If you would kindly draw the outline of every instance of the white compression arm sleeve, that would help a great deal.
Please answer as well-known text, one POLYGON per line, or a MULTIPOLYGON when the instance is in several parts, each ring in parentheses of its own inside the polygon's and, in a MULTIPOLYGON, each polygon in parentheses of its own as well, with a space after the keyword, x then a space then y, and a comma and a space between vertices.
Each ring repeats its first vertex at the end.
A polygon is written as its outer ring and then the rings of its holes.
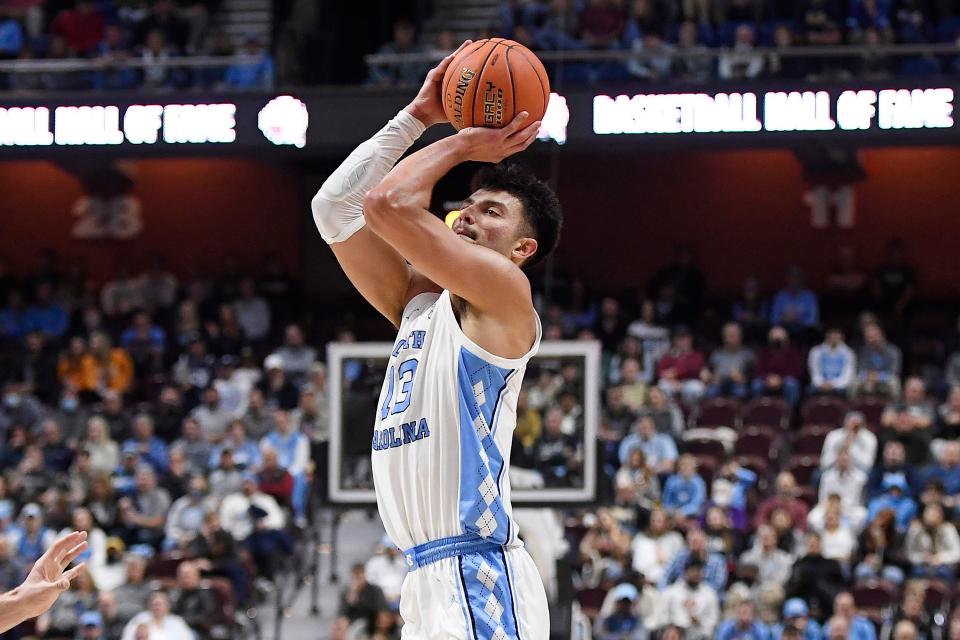
POLYGON ((364 226, 363 205, 365 195, 382 180, 411 145, 418 139, 425 129, 423 123, 405 111, 401 111, 371 138, 359 145, 324 183, 311 202, 312 213, 317 227, 324 240, 329 244, 345 241, 364 226))

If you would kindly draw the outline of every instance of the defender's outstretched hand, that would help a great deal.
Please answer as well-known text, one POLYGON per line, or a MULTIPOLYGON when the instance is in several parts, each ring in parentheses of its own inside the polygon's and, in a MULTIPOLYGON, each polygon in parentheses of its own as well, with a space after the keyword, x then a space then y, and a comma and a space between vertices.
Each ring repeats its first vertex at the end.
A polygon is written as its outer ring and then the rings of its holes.
POLYGON ((447 68, 457 54, 467 46, 471 44, 473 40, 467 40, 455 51, 446 57, 427 74, 425 81, 415 98, 404 110, 415 117, 427 127, 436 124, 449 122, 443 108, 441 92, 441 84, 447 68))
POLYGON ((455 135, 464 139, 466 146, 465 153, 468 160, 483 162, 497 163, 509 156, 524 150, 535 140, 541 125, 540 121, 528 122, 529 112, 522 111, 507 125, 501 129, 477 127, 464 128, 455 135))

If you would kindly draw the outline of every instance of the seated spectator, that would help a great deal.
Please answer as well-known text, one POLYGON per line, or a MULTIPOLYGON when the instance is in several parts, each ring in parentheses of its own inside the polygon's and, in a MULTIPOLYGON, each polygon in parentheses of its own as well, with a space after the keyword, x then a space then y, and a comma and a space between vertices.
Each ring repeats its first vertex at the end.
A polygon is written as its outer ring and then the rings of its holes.
POLYGON ((51 339, 58 339, 63 337, 69 325, 69 315, 63 306, 53 298, 53 292, 51 283, 42 283, 36 286, 34 303, 27 309, 25 317, 25 333, 36 331, 51 339))
MULTIPOLYGON (((641 351, 643 355, 643 380, 648 383, 652 382, 656 369, 656 363, 660 358, 670 347, 670 339, 669 330, 657 321, 656 308, 652 300, 646 299, 641 303, 640 318, 630 323, 627 328, 627 333, 640 341, 641 351)), ((960 373, 958 373, 958 384, 960 384, 960 373)))
POLYGON ((402 583, 409 570, 406 562, 400 551, 386 535, 381 539, 378 552, 365 563, 365 572, 368 582, 380 588, 389 606, 393 607, 399 604, 402 583))
MULTIPOLYGON (((98 625, 98 640, 120 640, 126 622, 119 617, 116 596, 112 591, 103 590, 99 593, 97 611, 86 612, 81 618, 81 622, 84 626, 84 632, 89 627, 91 618, 95 613, 100 616, 99 620, 93 619, 98 625)), ((93 640, 88 637, 83 640, 93 640)))
POLYGON ((856 365, 856 357, 852 350, 844 343, 844 336, 841 330, 837 328, 831 328, 827 330, 825 342, 811 349, 808 358, 808 366, 811 382, 810 393, 830 394, 846 396, 853 382, 856 365))
POLYGON ((890 508, 894 513, 894 519, 898 530, 905 531, 917 512, 917 506, 909 494, 909 487, 902 473, 887 473, 883 478, 881 485, 882 493, 869 502, 868 507, 867 522, 870 523, 882 511, 890 508))
POLYGON ((705 388, 703 380, 708 373, 705 368, 703 355, 693 349, 693 338, 689 329, 681 326, 674 330, 671 349, 659 361, 657 367, 657 373, 659 377, 659 385, 664 392, 671 396, 681 395, 685 402, 694 403, 703 395, 705 388))
POLYGON ((105 420, 99 416, 92 416, 87 423, 87 430, 82 445, 90 457, 91 471, 109 474, 115 470, 119 463, 119 445, 109 437, 108 426, 105 420))
POLYGON ((252 278, 244 278, 239 284, 239 296, 233 303, 237 318, 246 338, 255 343, 261 342, 268 337, 271 326, 271 312, 266 299, 256 293, 255 283, 252 278))
POLYGON ((229 579, 237 603, 241 606, 247 603, 247 585, 249 577, 239 554, 235 538, 221 526, 219 514, 214 511, 206 513, 200 535, 192 540, 187 549, 186 556, 194 559, 197 567, 207 576, 223 577, 229 579))
POLYGON ((905 410, 910 414, 912 426, 923 430, 931 427, 935 418, 935 408, 927 397, 925 384, 921 378, 915 376, 907 379, 904 385, 902 400, 898 402, 891 402, 885 409, 881 421, 884 427, 893 425, 895 413, 900 410, 905 410))
POLYGON ((754 359, 752 350, 744 346, 742 340, 742 329, 735 323, 728 323, 723 327, 722 336, 723 345, 711 353, 709 360, 709 386, 706 393, 707 397, 728 396, 745 399, 749 393, 747 384, 750 377, 754 359))
POLYGON ((43 421, 40 426, 40 431, 35 443, 42 448, 44 464, 47 469, 60 476, 66 474, 73 462, 74 456, 74 450, 64 442, 60 427, 55 420, 49 419, 43 421))
POLYGON ((712 638, 719 616, 719 599, 716 590, 704 580, 704 564, 699 558, 690 558, 683 565, 683 580, 676 581, 663 591, 661 623, 683 628, 685 640, 705 640, 712 638))
MULTIPOLYGON (((623 390, 620 386, 608 386, 605 390, 605 401, 601 415, 601 420, 598 431, 598 438, 604 444, 608 459, 613 460, 617 457, 617 449, 624 438, 628 435, 637 415, 625 402, 623 390)), ((531 446, 542 429, 542 423, 539 412, 529 406, 527 390, 522 389, 518 395, 517 410, 517 427, 514 433, 516 438, 526 447, 531 446), (535 431, 537 436, 529 437, 535 431)))
POLYGON ((253 440, 248 438, 246 426, 242 420, 235 420, 230 424, 227 437, 219 444, 212 448, 207 468, 216 468, 220 466, 220 457, 225 449, 229 448, 232 452, 234 463, 242 470, 257 470, 262 463, 262 454, 257 444, 253 440))
POLYGON ((341 594, 338 615, 345 618, 351 623, 361 620, 372 626, 372 622, 379 611, 387 608, 387 604, 383 593, 381 589, 367 581, 363 564, 356 564, 352 567, 350 583, 343 590, 341 594))
POLYGON ((786 628, 791 627, 799 632, 797 640, 822 640, 820 624, 809 617, 809 609, 804 601, 799 598, 792 598, 784 602, 782 613, 783 622, 773 626, 770 635, 771 640, 781 640, 786 628))
POLYGON ((749 565, 756 568, 757 572, 756 576, 757 586, 760 591, 781 590, 785 587, 790 577, 794 559, 790 554, 777 547, 777 539, 775 530, 769 525, 761 525, 757 529, 753 546, 739 557, 739 566, 749 565))
POLYGON ((166 444, 154 435, 153 419, 146 413, 135 416, 132 437, 123 444, 124 448, 131 447, 136 447, 141 461, 149 465, 156 471, 161 473, 166 471, 168 467, 168 450, 166 444))
POLYGON ((667 479, 663 493, 663 505, 664 509, 677 525, 682 527, 684 522, 697 517, 704 507, 707 495, 704 481, 697 473, 697 459, 693 456, 688 454, 680 457, 677 464, 678 471, 667 479))
POLYGON ((757 481, 757 474, 751 470, 740 466, 736 459, 726 461, 713 480, 711 488, 711 500, 712 504, 722 509, 725 516, 729 517, 733 528, 739 531, 747 530, 749 523, 749 518, 747 510, 748 493, 757 481))
POLYGON ((599 640, 644 640, 647 636, 642 615, 637 610, 636 603, 639 599, 639 594, 635 586, 628 584, 622 584, 615 588, 613 607, 611 611, 599 614, 595 627, 595 637, 599 640))
POLYGON ((214 379, 215 357, 207 352, 207 346, 199 336, 194 336, 190 340, 185 352, 180 355, 172 368, 172 377, 187 398, 189 405, 196 404, 203 389, 208 388, 214 379))
POLYGON ((171 506, 169 512, 166 516, 164 548, 169 549, 179 548, 184 549, 200 533, 205 515, 215 508, 215 499, 208 494, 208 485, 206 476, 199 474, 191 476, 187 495, 177 499, 171 506))
POLYGON ((127 545, 138 544, 146 544, 158 549, 163 538, 164 532, 163 528, 171 502, 170 496, 166 490, 158 487, 156 473, 152 467, 142 463, 137 469, 135 493, 130 497, 122 497, 118 502, 121 522, 121 529, 117 532, 127 545))
POLYGON ((844 6, 836 0, 804 0, 799 4, 800 26, 807 44, 814 45, 833 45, 840 44, 842 40, 842 28, 844 20, 844 6))
POLYGON ((278 570, 288 562, 293 553, 293 543, 287 531, 280 529, 273 529, 267 525, 268 516, 265 511, 256 506, 251 506, 249 512, 254 524, 252 533, 243 541, 243 545, 252 558, 256 567, 257 575, 262 579, 272 582, 278 570))
POLYGON ((262 451, 263 455, 263 465, 257 476, 259 489, 274 498, 279 503, 286 506, 291 506, 295 481, 293 475, 285 468, 280 463, 279 453, 271 447, 264 447, 262 451))
POLYGON ((248 471, 244 476, 241 492, 231 494, 225 497, 220 507, 219 516, 225 530, 237 541, 243 541, 253 532, 253 522, 249 515, 249 507, 256 506, 267 514, 264 524, 267 528, 280 529, 285 526, 285 518, 283 512, 275 498, 259 490, 256 475, 248 471))
POLYGON ((208 589, 201 588, 200 572, 196 563, 189 561, 183 561, 177 567, 176 587, 170 592, 170 599, 173 613, 181 617, 191 630, 197 633, 200 638, 211 638, 210 633, 217 615, 217 603, 212 591, 208 589))
POLYGON ((31 566, 53 543, 57 532, 45 526, 43 513, 39 504, 31 502, 22 507, 17 525, 9 531, 9 540, 17 561, 24 566, 31 566))
POLYGON ((944 521, 944 510, 938 503, 925 506, 921 519, 914 520, 908 528, 905 541, 905 547, 907 558, 913 566, 913 574, 918 577, 940 579, 951 585, 955 579, 955 566, 960 560, 960 536, 952 523, 944 521))
POLYGON ((773 511, 782 508, 789 512, 796 526, 802 531, 806 529, 806 520, 809 509, 805 502, 799 499, 796 480, 791 472, 785 471, 778 474, 776 478, 776 493, 763 501, 757 508, 754 518, 754 525, 758 526, 767 522, 773 511))
POLYGON ((824 617, 829 614, 833 599, 845 581, 841 565, 835 560, 823 557, 821 550, 821 537, 814 532, 807 532, 804 539, 806 554, 795 562, 786 589, 787 598, 797 597, 807 602, 815 617, 824 617))
POLYGON ((881 484, 887 473, 898 473, 907 479, 908 486, 919 486, 913 466, 908 464, 906 460, 906 450, 903 444, 896 440, 887 440, 883 446, 881 460, 873 467, 868 478, 866 491, 868 500, 874 498, 882 492, 881 484))
POLYGON ((92 357, 88 354, 85 340, 79 336, 75 336, 70 339, 66 352, 60 357, 57 367, 57 372, 60 383, 65 387, 78 392, 91 392, 95 390, 97 385, 95 364, 92 357))
POLYGON ((885 410, 887 425, 880 431, 879 440, 885 446, 887 442, 896 441, 903 445, 908 463, 915 467, 924 465, 929 461, 932 437, 931 430, 927 427, 918 426, 926 418, 919 418, 911 413, 906 407, 901 406, 891 411, 885 410))
POLYGON ((652 472, 646 463, 643 451, 640 447, 634 447, 630 449, 627 463, 618 470, 615 478, 616 502, 618 506, 634 508, 638 507, 648 513, 660 499, 660 484, 656 474, 652 472))
POLYGON ((267 407, 287 411, 295 409, 299 401, 299 394, 296 387, 287 377, 283 369, 283 359, 273 353, 264 360, 265 375, 257 385, 257 389, 262 393, 267 407))
POLYGON ((870 472, 874 465, 878 443, 877 437, 865 426, 865 418, 861 412, 849 412, 845 415, 843 426, 828 433, 824 441, 820 461, 820 469, 827 469, 835 465, 840 450, 845 450, 849 456, 852 466, 866 473, 870 472))
POLYGON ((839 506, 826 509, 823 528, 819 532, 822 542, 822 553, 824 558, 837 560, 846 572, 850 568, 857 549, 857 540, 852 529, 842 521, 841 511, 839 506))
POLYGON ((769 630, 766 624, 758 618, 755 605, 752 600, 744 600, 737 604, 734 617, 725 619, 716 630, 715 640, 769 640, 769 630))
POLYGON ((120 346, 129 353, 134 363, 136 371, 140 375, 157 372, 162 370, 166 344, 166 332, 158 326, 152 323, 149 312, 142 310, 137 312, 134 316, 132 325, 121 334, 120 346))
POLYGON ((822 534, 825 525, 826 513, 832 510, 839 512, 841 525, 851 530, 856 534, 863 530, 865 524, 867 512, 865 504, 858 504, 846 507, 842 506, 842 499, 840 494, 835 492, 828 492, 823 500, 819 501, 808 514, 807 523, 809 528, 822 534))
POLYGON ((707 548, 707 539, 705 534, 701 529, 689 528, 686 535, 686 547, 677 553, 671 560, 658 582, 658 588, 662 591, 682 578, 685 573, 685 568, 691 559, 701 563, 703 581, 716 593, 723 593, 726 585, 728 572, 726 560, 722 555, 715 553, 710 553, 707 548))
POLYGON ((642 408, 647 392, 647 385, 644 379, 639 359, 632 357, 627 357, 620 363, 618 382, 626 405, 632 412, 639 412, 642 408))
POLYGON ((159 29, 153 29, 147 33, 145 42, 140 51, 140 57, 143 63, 142 70, 143 77, 142 84, 145 89, 169 89, 176 86, 178 78, 182 77, 180 71, 169 64, 175 56, 175 51, 168 43, 163 31, 159 29))
POLYGON ((634 537, 631 547, 632 555, 632 568, 643 576, 649 582, 655 584, 659 583, 668 565, 684 548, 684 541, 682 536, 669 528, 669 518, 661 507, 656 507, 651 510, 648 526, 634 537))
POLYGON ((182 396, 176 386, 170 385, 164 385, 160 391, 158 401, 153 404, 152 413, 154 420, 155 434, 165 441, 171 441, 180 436, 185 410, 182 396))
POLYGON ((219 457, 219 465, 210 474, 210 492, 216 501, 222 500, 223 496, 242 490, 243 478, 243 471, 237 467, 235 463, 232 449, 226 448, 221 453, 219 457))
POLYGON ((24 40, 24 30, 22 25, 15 17, 12 10, 2 6, 0 9, 0 59, 13 59, 17 57, 23 46, 24 40))
POLYGON ((23 295, 20 291, 13 289, 7 293, 5 306, 0 309, 0 342, 13 342, 23 337, 29 329, 26 306, 24 302, 23 295))
POLYGON ((305 344, 304 336, 301 327, 295 324, 286 326, 284 345, 273 353, 281 359, 281 367, 289 380, 295 385, 299 387, 306 383, 308 375, 317 359, 316 349, 305 344))
MULTIPOLYGON (((675 59, 673 55, 675 48, 672 44, 664 42, 659 32, 655 31, 649 31, 630 38, 626 43, 633 51, 641 55, 627 62, 627 70, 629 74, 639 78, 655 81, 668 78, 672 75, 675 59)), ((648 0, 638 0, 643 3, 648 0)))
POLYGON ((948 495, 953 496, 960 494, 960 441, 949 441, 944 443, 940 450, 939 462, 925 468, 916 476, 916 486, 911 486, 915 493, 920 493, 920 489, 932 481, 939 481, 948 495))
POLYGON ((175 638, 179 640, 194 640, 196 635, 181 617, 171 612, 171 604, 168 594, 161 590, 151 592, 148 602, 148 610, 137 614, 128 622, 123 631, 121 640, 161 640, 175 638))
POLYGON ((559 408, 554 407, 546 411, 544 418, 543 431, 533 447, 532 462, 537 471, 541 474, 548 485, 559 486, 570 485, 581 472, 582 456, 580 440, 574 436, 563 432, 563 413, 559 408))
MULTIPOLYGON (((367 84, 381 86, 402 86, 415 87, 421 84, 426 73, 429 69, 428 65, 422 62, 408 62, 399 64, 370 65, 367 84)), ((384 44, 377 50, 376 54, 395 54, 422 53, 424 49, 418 44, 415 25, 407 20, 399 20, 394 24, 392 41, 384 44)))
POLYGON ((807 334, 819 325, 819 305, 816 295, 809 289, 804 287, 802 270, 796 265, 788 269, 786 286, 775 294, 772 304, 770 320, 772 324, 784 326, 791 335, 795 336, 807 334))
POLYGON ((835 494, 840 496, 843 509, 852 509, 863 505, 863 492, 868 478, 864 471, 853 466, 848 450, 844 448, 840 450, 833 465, 826 469, 822 474, 819 485, 819 502, 825 502, 828 495, 835 494))
MULTIPOLYGON (((920 629, 916 623, 908 619, 901 619, 895 623, 891 636, 892 640, 925 640, 930 637, 929 632, 929 627, 924 630, 920 629)), ((923 609, 923 602, 922 598, 912 598, 910 602, 911 608, 915 611, 919 608, 920 615, 927 614, 923 609)))
POLYGON ((658 475, 672 473, 678 456, 677 447, 670 435, 657 432, 653 416, 643 414, 633 424, 632 433, 623 439, 619 449, 620 464, 627 464, 630 450, 636 447, 643 451, 648 468, 658 475))
POLYGON ((895 584, 902 584, 908 564, 903 548, 904 536, 896 527, 894 510, 886 509, 879 512, 860 535, 858 542, 858 563, 853 574, 858 578, 881 577, 895 584))
POLYGON ((55 350, 50 346, 44 333, 34 330, 26 334, 23 348, 9 354, 5 364, 0 370, 6 378, 22 382, 22 390, 35 396, 38 400, 49 405, 55 404, 59 397, 59 386, 56 373, 57 357, 55 350))
POLYGON ((960 386, 952 386, 947 397, 947 401, 938 408, 937 415, 938 419, 936 425, 936 438, 941 441, 948 440, 955 440, 960 438, 960 386))
POLYGON ((702 518, 702 525, 708 541, 708 550, 730 557, 735 555, 742 551, 742 539, 740 533, 732 528, 730 519, 721 506, 711 505, 706 510, 702 518))
POLYGON ((869 323, 864 328, 864 344, 861 348, 857 358, 858 368, 856 393, 866 395, 880 395, 888 397, 898 397, 900 388, 900 373, 902 357, 899 347, 888 343, 881 327, 875 323, 869 323))
MULTIPOLYGON (((146 567, 149 556, 144 555, 144 549, 135 547, 124 556, 125 577, 122 585, 112 590, 116 600, 118 618, 125 624, 131 619, 146 608, 151 591, 150 583, 145 578, 146 567)), ((147 551, 151 551, 148 546, 147 551)))
POLYGON ((203 391, 202 398, 203 402, 191 412, 191 418, 196 421, 199 426, 202 437, 208 442, 214 444, 224 439, 229 424, 233 417, 228 409, 222 405, 219 392, 215 386, 210 386, 203 391))
POLYGON ((833 616, 824 627, 823 631, 825 636, 831 640, 840 637, 852 640, 876 640, 877 636, 873 623, 866 617, 858 614, 854 599, 851 593, 842 590, 834 599, 833 606, 833 616), (841 635, 839 625, 843 625, 846 632, 841 635))
POLYGON ((636 39, 650 33, 662 33, 668 22, 672 20, 675 9, 667 3, 656 0, 633 0, 629 5, 623 39, 627 46, 636 39))
MULTIPOLYGON (((730 51, 722 54, 718 61, 718 74, 721 79, 728 80, 740 80, 757 78, 763 71, 766 60, 763 54, 755 51, 755 41, 756 37, 753 26, 746 24, 741 24, 736 29, 734 39, 734 45, 730 51)), ((813 319, 811 323, 807 316, 795 319, 783 310, 785 303, 782 290, 774 299, 773 316, 773 322, 778 323, 782 322, 792 330, 797 326, 806 327, 816 325, 816 304, 814 299, 813 319)), ((804 309, 805 315, 810 313, 808 309, 804 309)))
POLYGON ((759 351, 753 372, 752 390, 753 396, 772 395, 782 396, 792 407, 797 404, 800 394, 800 382, 804 373, 804 363, 800 352, 790 344, 789 335, 783 327, 773 326, 768 333, 767 345, 759 351))
POLYGON ((243 55, 257 58, 256 62, 248 63, 236 63, 229 66, 225 74, 225 83, 228 88, 242 90, 269 90, 273 88, 274 82, 274 62, 272 56, 264 47, 259 37, 253 34, 247 34, 244 39, 243 48, 237 51, 237 55, 243 55))
POLYGON ((96 390, 102 397, 106 398, 106 391, 114 391, 121 394, 129 391, 133 383, 134 369, 133 362, 127 352, 121 348, 114 348, 108 336, 101 332, 94 332, 90 337, 89 346, 94 365, 94 374, 96 381, 96 390))
MULTIPOLYGON (((891 13, 893 3, 889 0, 853 0, 850 4, 846 25, 851 30, 850 39, 855 42, 862 40, 862 33, 867 29, 876 29, 887 33, 891 26, 891 13)), ((858 289, 862 288, 866 278, 862 277, 858 289)))
POLYGON ((607 567, 611 565, 622 566, 629 554, 631 541, 629 535, 612 515, 609 509, 602 507, 597 511, 595 520, 581 540, 579 547, 580 556, 591 564, 596 575, 600 574, 607 567))
POLYGON ((186 459, 189 472, 193 474, 201 474, 206 473, 212 447, 209 442, 202 437, 200 426, 196 419, 189 417, 183 420, 182 436, 171 444, 171 448, 180 449, 186 459))
POLYGON ((685 420, 682 412, 675 402, 668 397, 659 387, 652 387, 648 390, 647 399, 643 411, 651 416, 654 421, 657 432, 666 434, 676 438, 681 437, 685 427, 685 420))

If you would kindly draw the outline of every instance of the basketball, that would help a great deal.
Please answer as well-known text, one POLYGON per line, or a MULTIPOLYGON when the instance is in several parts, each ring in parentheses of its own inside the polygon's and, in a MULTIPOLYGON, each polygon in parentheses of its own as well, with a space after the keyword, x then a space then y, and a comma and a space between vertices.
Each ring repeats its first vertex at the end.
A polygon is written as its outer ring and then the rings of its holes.
POLYGON ((543 65, 534 53, 522 44, 504 38, 492 38, 477 41, 465 48, 448 66, 442 82, 442 91, 444 110, 450 122, 457 130, 474 126, 500 128, 511 122, 517 113, 525 110, 530 114, 531 122, 542 119, 545 114, 550 94, 549 80, 543 65))

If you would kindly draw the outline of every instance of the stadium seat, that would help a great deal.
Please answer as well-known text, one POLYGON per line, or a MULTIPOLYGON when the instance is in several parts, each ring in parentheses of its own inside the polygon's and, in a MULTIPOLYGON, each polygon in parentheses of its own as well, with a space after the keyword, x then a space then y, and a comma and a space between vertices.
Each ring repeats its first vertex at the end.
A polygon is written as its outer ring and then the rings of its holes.
POLYGON ((798 456, 794 455, 789 461, 786 470, 791 472, 799 485, 810 485, 814 473, 819 467, 819 455, 802 455, 798 456))
POLYGON ((701 427, 713 427, 722 426, 734 428, 738 425, 739 404, 736 400, 725 398, 715 398, 701 403, 698 408, 695 417, 696 426, 701 427))
POLYGON ((699 457, 708 457, 717 462, 724 459, 727 453, 726 449, 722 443, 716 440, 704 439, 694 439, 684 443, 687 452, 699 457))
POLYGON ((581 607, 583 613, 593 620, 598 616, 607 593, 606 589, 597 587, 595 588, 589 588, 578 591, 576 598, 581 607))
POLYGON ((870 579, 856 583, 852 591, 852 593, 856 606, 869 618, 875 622, 881 622, 887 610, 897 602, 899 593, 897 588, 893 583, 878 579, 870 579))
POLYGON ((783 399, 767 396, 752 399, 742 407, 740 417, 743 425, 761 425, 783 429, 787 427, 790 410, 789 406, 783 399))
POLYGON ((835 426, 840 426, 848 409, 847 403, 841 399, 829 396, 819 396, 808 399, 802 406, 801 413, 803 423, 808 424, 827 424, 835 426))
POLYGON ((949 588, 939 581, 929 581, 926 586, 924 597, 924 606, 927 611, 939 611, 945 613, 949 610, 951 602, 952 592, 949 588))
POLYGON ((881 425, 881 420, 882 414, 887 404, 886 400, 875 397, 866 397, 861 399, 853 405, 852 409, 863 414, 868 428, 874 432, 879 432, 881 425))
POLYGON ((770 463, 768 458, 756 455, 744 454, 738 454, 736 458, 738 463, 742 466, 756 473, 758 477, 758 485, 765 485, 767 476, 769 475, 770 463))
POLYGON ((814 455, 819 456, 823 448, 823 444, 827 434, 832 430, 831 427, 824 425, 805 425, 796 435, 791 444, 791 455, 814 455))
POLYGON ((700 476, 709 487, 715 475, 719 465, 717 459, 711 456, 705 455, 698 455, 697 458, 698 469, 697 471, 700 476))

